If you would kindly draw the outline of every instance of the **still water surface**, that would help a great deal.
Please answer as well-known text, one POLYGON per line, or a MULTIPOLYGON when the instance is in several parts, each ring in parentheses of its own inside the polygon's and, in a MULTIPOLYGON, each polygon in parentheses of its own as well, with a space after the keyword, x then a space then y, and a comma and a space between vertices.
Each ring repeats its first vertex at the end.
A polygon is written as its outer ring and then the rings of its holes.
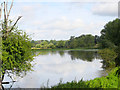
MULTIPOLYGON (((49 87, 54 86, 52 85, 57 85, 60 81, 61 79, 62 83, 64 83, 69 82, 74 80, 78 81, 82 79, 84 80, 88 80, 93 79, 97 77, 100 77, 105 75, 105 71, 102 67, 103 64, 101 63, 102 59, 100 57, 97 52, 97 50, 72 50, 54 51, 40 51, 38 50, 34 53, 39 53, 39 55, 35 57, 34 56, 34 61, 31 63, 34 65, 33 69, 34 71, 27 72, 26 76, 22 77, 23 78, 14 76, 14 79, 18 82, 15 82, 12 86, 14 88, 39 88, 44 86, 49 87)), ((4 81, 10 81, 12 80, 8 77, 6 75, 4 81)), ((10 86, 11 85, 5 85, 3 86, 9 88, 10 86)))

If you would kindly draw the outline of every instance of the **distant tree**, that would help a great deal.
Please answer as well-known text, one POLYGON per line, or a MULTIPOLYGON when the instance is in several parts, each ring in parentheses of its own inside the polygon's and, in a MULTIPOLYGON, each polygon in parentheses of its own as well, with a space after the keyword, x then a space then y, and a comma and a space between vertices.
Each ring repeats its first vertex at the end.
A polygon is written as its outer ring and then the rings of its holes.
POLYGON ((52 43, 51 42, 48 46, 48 48, 52 48, 52 49, 56 48, 54 44, 52 43))
POLYGON ((65 44, 65 41, 61 40, 59 41, 57 41, 56 47, 59 48, 64 48, 65 44))
POLYGON ((42 48, 42 45, 40 44, 36 44, 36 46, 34 47, 38 48, 42 48))
POLYGON ((55 40, 50 40, 50 43, 53 43, 55 46, 57 43, 57 41, 55 40))
POLYGON ((42 48, 47 49, 48 47, 48 41, 45 40, 40 43, 42 47, 42 48))
POLYGON ((31 42, 31 47, 35 47, 35 41, 33 39, 31 42))
POLYGON ((100 37, 97 35, 95 35, 95 44, 98 44, 100 40, 100 37))
POLYGON ((95 37, 89 34, 87 35, 82 35, 78 37, 71 36, 69 41, 68 42, 68 47, 71 48, 77 48, 88 47, 88 48, 96 46, 95 45, 95 37))

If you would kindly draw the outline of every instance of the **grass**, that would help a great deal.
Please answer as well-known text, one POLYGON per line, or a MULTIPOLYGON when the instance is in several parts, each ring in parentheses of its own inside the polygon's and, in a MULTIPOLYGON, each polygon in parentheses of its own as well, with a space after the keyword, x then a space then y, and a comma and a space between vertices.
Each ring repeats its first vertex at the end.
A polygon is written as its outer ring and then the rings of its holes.
POLYGON ((118 74, 116 73, 118 69, 119 68, 116 68, 112 70, 108 75, 109 76, 104 77, 96 78, 92 80, 87 81, 83 81, 82 79, 78 82, 74 81, 65 83, 65 84, 60 83, 57 85, 52 87, 53 89, 56 88, 116 88, 117 90, 118 86, 118 74))
POLYGON ((50 50, 54 51, 58 50, 56 51, 61 50, 97 50, 99 49, 91 48, 76 48, 72 49, 66 48, 59 48, 53 49, 49 48, 47 49, 35 48, 30 48, 33 50, 46 50, 50 51, 48 50, 52 51, 50 50))

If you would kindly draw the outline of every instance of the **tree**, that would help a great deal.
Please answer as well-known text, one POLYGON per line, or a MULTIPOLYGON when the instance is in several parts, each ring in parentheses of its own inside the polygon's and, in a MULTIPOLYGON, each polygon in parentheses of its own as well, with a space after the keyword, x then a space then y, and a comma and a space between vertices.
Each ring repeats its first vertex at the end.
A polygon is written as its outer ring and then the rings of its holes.
POLYGON ((55 46, 58 48, 64 48, 65 44, 65 41, 61 40, 59 41, 57 41, 57 45, 55 46))
POLYGON ((0 12, 0 16, 2 16, 2 9, 3 11, 4 17, 3 19, 0 17, 2 20, 2 22, 0 22, 1 27, 0 30, 2 34, 2 60, 1 58, 2 64, 2 81, 4 78, 4 74, 9 71, 11 72, 9 73, 17 73, 15 74, 20 75, 20 73, 25 72, 29 70, 31 70, 31 66, 32 66, 30 62, 33 60, 32 54, 31 47, 30 39, 29 39, 27 34, 24 32, 20 30, 16 27, 17 22, 20 20, 21 16, 19 16, 17 20, 16 20, 14 24, 10 19, 9 21, 9 18, 10 12, 12 8, 13 4, 13 0, 12 2, 9 10, 8 12, 8 7, 7 7, 8 2, 4 2, 3 5, 4 6, 3 9, 1 5, 0 12))
POLYGON ((117 46, 119 46, 120 44, 120 20, 119 19, 115 19, 115 20, 109 22, 105 25, 103 30, 101 32, 102 35, 105 36, 106 39, 113 43, 117 46))
POLYGON ((56 46, 52 43, 51 42, 48 46, 48 48, 50 48, 54 49, 55 47, 56 46))
POLYGON ((120 65, 120 18, 119 20, 118 18, 114 20, 109 22, 105 25, 103 30, 101 32, 102 35, 101 36, 105 38, 107 40, 112 43, 116 46, 115 49, 115 51, 118 55, 116 59, 115 58, 116 64, 116 65, 120 65))
POLYGON ((42 45, 40 44, 36 44, 36 46, 34 47, 38 48, 42 48, 42 45))
POLYGON ((72 35, 70 39, 67 43, 69 44, 67 44, 69 48, 78 48, 85 47, 90 48, 95 46, 95 37, 89 34, 87 35, 82 35, 78 37, 74 37, 72 35))

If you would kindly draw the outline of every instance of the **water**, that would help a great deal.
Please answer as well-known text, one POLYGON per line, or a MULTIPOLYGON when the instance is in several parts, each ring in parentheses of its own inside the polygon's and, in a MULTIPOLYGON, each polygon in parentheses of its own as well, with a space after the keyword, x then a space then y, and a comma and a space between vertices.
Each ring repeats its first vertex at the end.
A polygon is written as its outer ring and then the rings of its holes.
MULTIPOLYGON (((93 78, 104 76, 105 74, 105 72, 103 68, 102 67, 103 64, 100 62, 102 61, 96 50, 75 50, 69 51, 71 50, 55 51, 40 51, 38 50, 34 53, 39 53, 39 55, 35 57, 33 62, 30 62, 34 65, 33 69, 34 71, 27 72, 26 76, 22 77, 24 78, 14 76, 13 78, 17 81, 11 86, 14 88, 40 88, 44 86, 49 87, 56 85, 57 85, 61 80, 63 84, 64 83, 69 82, 74 80, 77 81, 82 80, 80 79, 86 80, 95 79, 93 78)), ((11 79, 7 76, 6 75, 4 81, 11 81, 11 79)), ((3 86, 9 88, 11 84, 7 85, 5 85, 3 86)))

